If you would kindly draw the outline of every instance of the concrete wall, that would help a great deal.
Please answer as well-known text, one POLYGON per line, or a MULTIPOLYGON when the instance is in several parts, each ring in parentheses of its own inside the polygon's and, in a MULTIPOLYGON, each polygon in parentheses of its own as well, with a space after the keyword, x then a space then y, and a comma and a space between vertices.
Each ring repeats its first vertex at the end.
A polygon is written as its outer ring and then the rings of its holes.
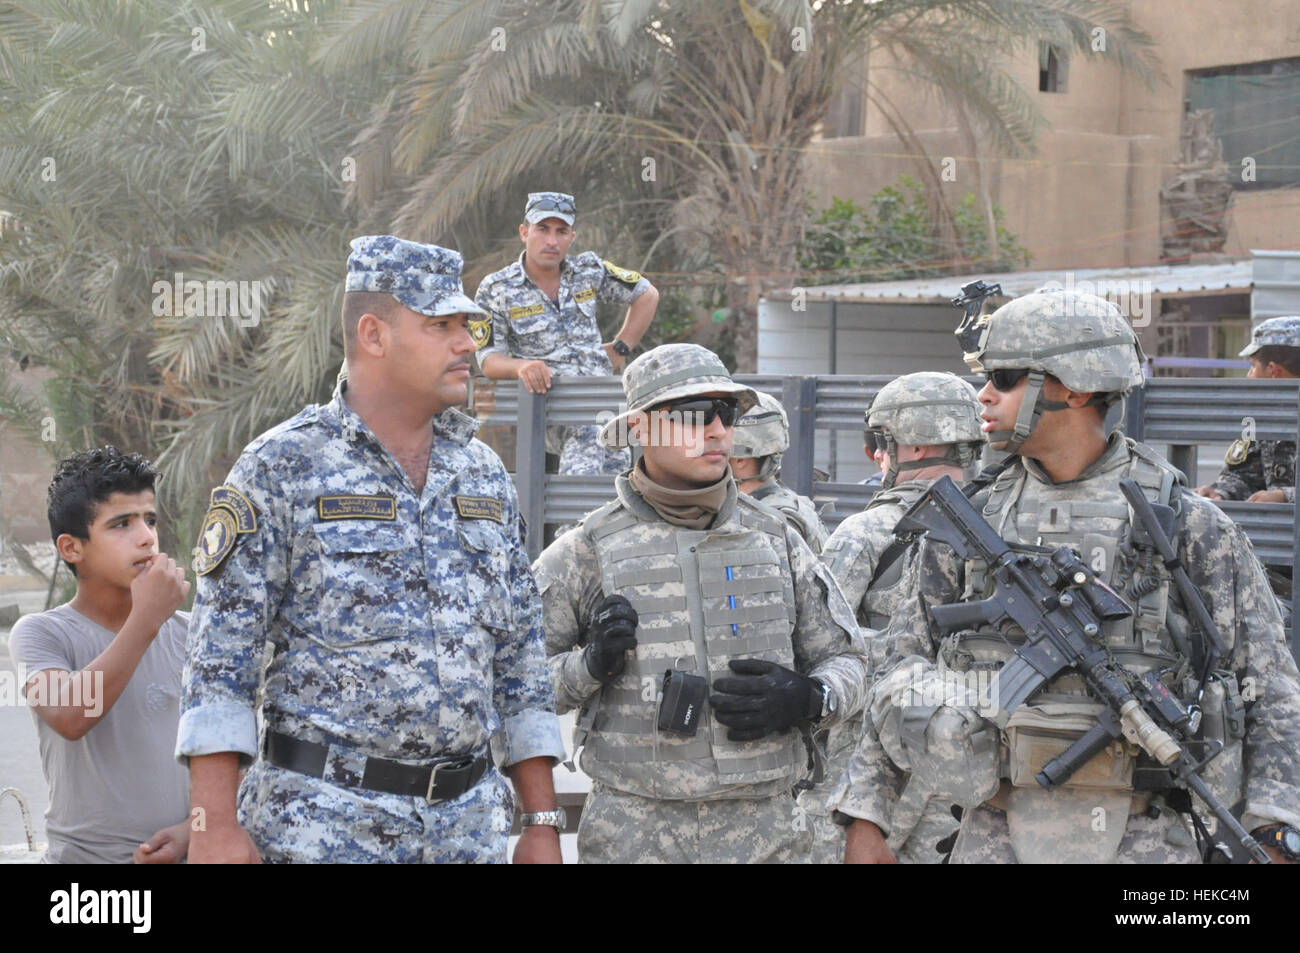
MULTIPOLYGON (((1131 6, 1134 21, 1152 36, 1163 76, 1151 88, 1100 54, 1092 58, 1071 51, 1065 93, 1039 93, 1036 43, 1008 53, 1008 69, 1046 119, 1032 157, 983 159, 983 174, 993 199, 1005 211, 1005 224, 1030 251, 1034 268, 1148 265, 1160 255, 1160 185, 1174 172, 1183 107, 1184 71, 1300 56, 1295 0, 1253 0, 1247 5, 1214 0, 1147 0, 1131 6)), ((823 205, 833 196, 863 201, 905 171, 917 176, 917 160, 909 155, 879 108, 868 103, 863 137, 816 141, 808 156, 810 188, 823 205)), ((956 158, 956 180, 943 185, 950 202, 977 188, 976 160, 953 112, 879 50, 870 52, 869 77, 901 111, 935 161, 947 155, 956 158)), ((1240 256, 1252 248, 1300 249, 1300 189, 1235 193, 1226 253, 1240 256)), ((1300 118, 1294 129, 1279 131, 1279 139, 1300 133, 1300 118)), ((993 156, 989 146, 979 146, 979 156, 993 156)))

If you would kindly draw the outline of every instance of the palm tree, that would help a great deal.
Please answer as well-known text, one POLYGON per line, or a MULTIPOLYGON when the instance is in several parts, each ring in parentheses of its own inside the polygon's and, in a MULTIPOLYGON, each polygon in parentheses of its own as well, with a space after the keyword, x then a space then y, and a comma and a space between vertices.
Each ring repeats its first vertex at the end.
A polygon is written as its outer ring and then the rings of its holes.
MULTIPOLYGON (((244 0, 100 2, 96 0, 25 0, 0 4, 0 207, 10 218, 0 235, 0 346, 54 371, 46 396, 57 416, 58 453, 109 442, 160 457, 165 477, 160 494, 178 532, 191 540, 197 514, 235 452, 254 434, 328 391, 341 353, 337 330, 341 265, 356 224, 342 204, 349 144, 381 89, 397 83, 397 67, 342 78, 321 75, 308 56, 320 22, 337 4, 244 0), (184 279, 258 282, 261 308, 257 320, 174 314, 155 283, 173 281, 179 272, 184 279)), ((20 421, 39 419, 12 387, 0 387, 0 408, 20 421)))
MULTIPOLYGON (((1009 51, 1043 40, 1090 55, 1094 27, 1107 30, 1106 56, 1149 79, 1155 75, 1149 39, 1133 26, 1122 3, 1105 0, 723 0, 695 4, 665 0, 456 0, 434 3, 357 3, 340 12, 317 55, 328 72, 392 58, 413 60, 418 68, 404 85, 386 98, 355 146, 368 170, 349 195, 395 222, 398 228, 431 241, 475 229, 485 210, 516 202, 521 182, 593 186, 609 213, 600 225, 638 220, 674 237, 671 253, 717 258, 727 278, 740 370, 756 368, 756 304, 764 291, 795 279, 795 249, 805 213, 804 153, 824 118, 842 66, 865 49, 887 52, 960 109, 965 129, 1007 152, 1028 150, 1039 121, 1030 100, 1003 68, 1009 51)), ((878 87, 866 91, 910 149, 923 152, 906 119, 878 87)), ((938 197, 938 175, 930 169, 940 226, 951 236, 956 229, 938 197)))

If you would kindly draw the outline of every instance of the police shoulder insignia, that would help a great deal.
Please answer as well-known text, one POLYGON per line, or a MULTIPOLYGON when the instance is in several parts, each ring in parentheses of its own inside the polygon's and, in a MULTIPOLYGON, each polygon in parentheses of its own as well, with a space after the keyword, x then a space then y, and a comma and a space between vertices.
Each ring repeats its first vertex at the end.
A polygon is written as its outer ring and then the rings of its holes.
POLYGON ((1239 465, 1245 461, 1250 453, 1251 441, 1243 439, 1239 439, 1234 441, 1229 447, 1225 455, 1225 463, 1231 466, 1235 466, 1239 465))
POLYGON ((458 514, 464 519, 489 519, 504 525, 504 506, 502 501, 487 497, 459 496, 453 497, 458 514))
POLYGON ((601 260, 607 273, 617 280, 629 286, 634 286, 641 280, 642 275, 638 272, 622 268, 606 260, 601 260))
POLYGON ((354 519, 392 521, 396 521, 396 508, 395 497, 388 495, 328 495, 317 498, 318 518, 323 521, 346 519, 354 519))
POLYGON ((491 343, 492 337, 492 322, 490 316, 479 320, 471 319, 468 323, 469 332, 477 348, 481 349, 491 343))
POLYGON ((255 532, 257 527, 255 511, 252 505, 244 495, 234 487, 223 485, 214 489, 210 496, 210 505, 202 525, 198 542, 193 551, 192 568, 198 576, 207 575, 220 566, 233 550, 240 535, 255 532))

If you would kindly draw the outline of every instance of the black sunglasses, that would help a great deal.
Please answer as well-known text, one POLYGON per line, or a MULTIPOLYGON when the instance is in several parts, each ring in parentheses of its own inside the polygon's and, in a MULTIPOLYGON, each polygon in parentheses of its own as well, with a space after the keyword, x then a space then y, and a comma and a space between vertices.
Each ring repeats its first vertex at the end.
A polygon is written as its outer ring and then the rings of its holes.
POLYGON ((986 380, 997 390, 1001 392, 1007 392, 1015 388, 1019 381, 1031 373, 1026 369, 999 369, 985 372, 986 380))
POLYGON ((567 200, 548 199, 535 200, 535 202, 529 204, 528 210, 556 211, 568 214, 576 214, 575 204, 567 200))
POLYGON ((868 448, 869 453, 873 455, 878 452, 883 452, 887 450, 887 442, 883 430, 876 428, 866 427, 864 430, 865 443, 868 448))
POLYGON ((693 425, 699 422, 704 426, 709 426, 718 418, 726 428, 734 426, 739 412, 739 403, 737 398, 691 398, 666 402, 650 409, 682 415, 681 423, 693 425), (686 418, 687 414, 701 414, 702 418, 686 418))

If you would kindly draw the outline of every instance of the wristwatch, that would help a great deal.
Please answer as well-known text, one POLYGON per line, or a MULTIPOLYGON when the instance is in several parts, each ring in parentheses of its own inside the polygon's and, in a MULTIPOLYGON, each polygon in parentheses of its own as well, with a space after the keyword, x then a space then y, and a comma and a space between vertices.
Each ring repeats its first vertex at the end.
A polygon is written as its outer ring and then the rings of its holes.
POLYGON ((631 347, 620 338, 616 337, 611 344, 612 349, 621 356, 627 358, 631 353, 631 347))
POLYGON ((1300 861, 1300 830, 1285 824, 1274 824, 1257 829, 1252 835, 1261 845, 1271 847, 1277 850, 1288 860, 1293 862, 1300 861))
POLYGON ((567 827, 567 815, 563 807, 555 810, 525 813, 521 814, 521 827, 548 825, 555 827, 558 833, 563 834, 567 827))

